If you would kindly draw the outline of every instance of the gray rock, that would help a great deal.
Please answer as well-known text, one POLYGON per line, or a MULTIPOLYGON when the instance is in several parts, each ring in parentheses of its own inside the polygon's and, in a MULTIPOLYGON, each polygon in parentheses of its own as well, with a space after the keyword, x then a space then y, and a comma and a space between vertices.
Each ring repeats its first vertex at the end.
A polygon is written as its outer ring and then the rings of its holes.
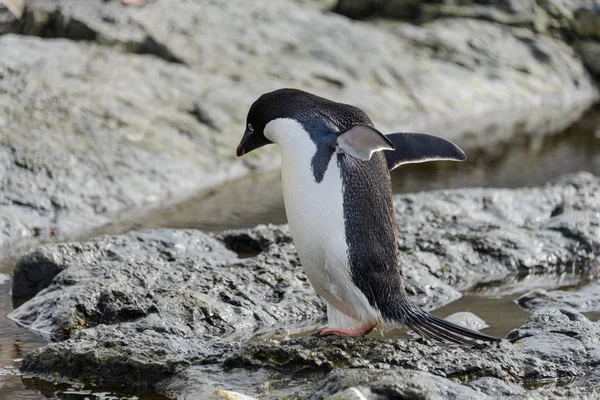
POLYGON ((593 75, 600 76, 600 43, 593 41, 583 41, 577 43, 575 47, 578 51, 582 58, 585 64, 593 75))
POLYGON ((586 172, 563 177, 541 188, 528 188, 515 190, 493 189, 467 189, 420 193, 412 195, 394 196, 397 225, 399 230, 400 261, 405 270, 425 268, 435 276, 459 289, 470 287, 477 283, 499 281, 510 275, 538 273, 592 271, 596 268, 600 248, 599 235, 600 180, 586 172))
POLYGON ((535 31, 556 33, 571 37, 576 36, 580 38, 600 38, 600 4, 595 0, 587 0, 581 1, 571 0, 464 0, 459 2, 452 0, 339 0, 333 11, 355 18, 363 18, 371 16, 382 16, 388 18, 397 18, 412 21, 424 22, 444 18, 460 18, 490 21, 504 25, 525 26, 535 31))
POLYGON ((14 278, 12 288, 12 295, 15 297, 32 297, 40 291, 49 286, 56 275, 67 267, 62 261, 61 253, 52 251, 52 248, 45 247, 41 247, 27 253, 16 262, 14 270, 14 278))
POLYGON ((478 331, 485 328, 490 326, 483 320, 477 316, 472 313, 468 312, 457 312, 446 317, 445 319, 456 324, 464 326, 472 330, 478 331))
MULTIPOLYGON (((170 331, 157 331, 151 326, 141 321, 99 326, 79 331, 66 341, 48 345, 27 356, 22 368, 30 374, 56 374, 80 381, 111 385, 126 384, 142 389, 154 389, 178 398, 191 398, 211 394, 217 388, 265 398, 279 398, 287 394, 303 397, 320 398, 342 392, 359 393, 368 398, 396 393, 461 397, 466 396, 476 398, 479 391, 494 397, 498 394, 520 394, 525 391, 496 381, 508 380, 517 382, 586 376, 592 373, 597 357, 593 352, 598 349, 598 332, 586 331, 585 324, 575 325, 552 340, 544 331, 545 325, 529 330, 531 344, 537 336, 540 346, 512 345, 505 342, 499 346, 481 349, 446 348, 424 341, 409 341, 402 339, 374 339, 312 338, 294 339, 273 343, 233 342, 195 332, 183 338, 170 331), (481 384, 463 386, 474 377, 495 377, 494 383, 482 388, 481 384), (584 344, 588 334, 594 334, 595 348, 586 349, 584 344), (559 337, 573 343, 570 347, 560 343, 559 337), (305 383, 323 379, 316 387, 305 383), (574 349, 579 349, 576 356, 569 354, 574 349), (568 337, 577 332, 572 340, 568 337)), ((552 317, 544 322, 550 326, 563 322, 552 317)), ((582 393, 582 386, 573 385, 573 389, 582 393)), ((527 395, 537 394, 534 388, 527 395)))
POLYGON ((51 285, 21 307, 9 314, 11 319, 53 340, 62 340, 71 336, 75 331, 96 326, 144 319, 157 330, 177 331, 181 336, 201 332, 224 336, 233 334, 246 335, 260 327, 271 325, 280 320, 299 321, 323 316, 323 306, 312 290, 299 266, 295 252, 290 251, 291 245, 273 246, 256 258, 240 259, 220 242, 198 231, 144 231, 121 236, 103 237, 87 243, 46 246, 25 256, 20 269, 15 271, 15 282, 23 282, 41 272, 43 278, 48 277, 48 270, 63 271, 54 278, 51 285), (57 268, 42 268, 49 264, 48 259, 59 260, 57 268), (48 255, 45 259, 36 256, 41 253, 48 255), (34 261, 41 261, 41 268, 34 261))
POLYGON ((273 147, 236 161, 234 152, 249 104, 263 92, 283 86, 300 87, 337 100, 353 103, 365 109, 383 130, 418 130, 432 132, 459 142, 467 151, 508 140, 516 133, 538 135, 556 131, 574 121, 599 95, 581 62, 571 48, 558 40, 540 37, 524 29, 503 27, 485 22, 448 19, 400 33, 349 20, 292 0, 268 1, 221 0, 202 4, 189 0, 174 3, 158 0, 141 7, 125 7, 118 1, 80 0, 50 0, 30 3, 22 22, 0 22, 0 30, 44 37, 38 39, 7 35, 0 38, 0 126, 0 247, 28 237, 63 237, 107 223, 119 213, 182 197, 193 191, 257 169, 272 169, 279 163, 273 147))
POLYGON ((600 325, 589 320, 582 315, 571 309, 549 309, 535 312, 525 325, 507 335, 507 339, 514 343, 517 351, 529 358, 530 362, 538 363, 537 359, 542 360, 544 364, 553 365, 544 371, 532 369, 524 372, 528 379, 557 378, 564 376, 584 376, 592 370, 588 367, 600 361, 600 347, 598 346, 600 337, 600 325))
POLYGON ((333 371, 325 380, 320 383, 311 398, 332 400, 357 399, 355 400, 392 398, 406 399, 418 398, 437 399, 489 399, 489 397, 469 387, 445 378, 427 372, 406 370, 401 368, 390 371, 375 371, 366 369, 344 370, 333 371))
MULTIPOLYGON (((322 398, 406 396, 429 396, 442 398, 569 395, 592 396, 600 358, 600 325, 571 309, 539 310, 521 327, 511 332, 501 344, 478 348, 441 346, 424 339, 411 340, 394 338, 306 338, 306 334, 323 323, 324 307, 304 277, 286 227, 262 226, 252 230, 227 231, 216 238, 197 231, 144 231, 118 236, 106 236, 84 243, 47 245, 25 257, 18 274, 49 276, 47 271, 60 270, 48 287, 13 312, 10 317, 56 341, 26 356, 22 368, 26 373, 105 385, 126 385, 160 392, 178 398, 210 397, 224 390, 262 398, 322 398), (552 379, 569 384, 553 389, 520 386, 552 379), (230 248, 240 250, 248 258, 240 258, 230 248), (36 261, 56 268, 36 268, 36 261)), ((396 196, 397 215, 405 217, 400 227, 420 224, 419 233, 403 239, 401 260, 419 258, 425 262, 409 264, 414 275, 436 279, 435 259, 448 267, 442 278, 460 283, 458 266, 475 271, 464 280, 475 283, 488 281, 490 270, 510 274, 532 270, 551 275, 566 266, 579 271, 595 268, 598 245, 594 221, 579 218, 580 210, 597 208, 598 178, 584 173, 561 178, 546 187, 514 190, 463 190, 396 196), (514 245, 495 239, 494 230, 501 230, 508 238, 520 237, 525 229, 529 239, 514 245), (425 245, 441 237, 440 247, 425 245), (560 247, 560 258, 553 254, 560 247)), ((411 284, 407 287, 414 293, 418 290, 411 284)))
MULTIPOLYGON (((439 307, 461 297, 456 288, 466 288, 512 276, 533 273, 549 275, 566 271, 580 273, 594 271, 600 251, 598 213, 600 180, 586 172, 564 177, 544 187, 513 190, 493 189, 467 189, 394 196, 399 234, 399 260, 407 286, 407 291, 421 305, 428 309, 439 307)), ((73 328, 87 327, 103 322, 104 312, 95 310, 101 298, 116 299, 136 315, 145 315, 162 305, 162 297, 155 294, 156 287, 167 287, 173 283, 167 278, 175 270, 186 276, 185 269, 194 268, 219 276, 218 282, 229 282, 236 287, 244 287, 236 273, 237 264, 260 274, 258 290, 275 290, 274 297, 295 293, 294 297, 299 303, 288 303, 299 310, 288 315, 301 314, 301 319, 320 315, 322 304, 316 299, 301 270, 287 227, 262 226, 251 230, 228 231, 214 239, 185 230, 185 235, 170 231, 151 231, 121 236, 108 236, 83 244, 48 245, 33 251, 20 260, 14 278, 23 288, 14 288, 15 293, 30 294, 52 281, 51 286, 11 314, 12 318, 35 330, 40 330, 57 338, 68 337, 73 328), (133 293, 127 289, 132 273, 144 290, 133 293), (240 259, 232 253, 225 252, 226 246, 246 256, 261 253, 256 257, 240 259), (213 261, 206 266, 206 246, 211 247, 213 261), (304 280, 302 290, 295 289, 292 278, 304 280), (53 307, 58 295, 60 308, 53 307), (210 245, 190 245, 208 241, 210 245), (56 278, 51 275, 62 271, 56 278)), ((211 297, 224 302, 221 319, 227 321, 233 313, 265 321, 277 318, 268 307, 259 317, 232 309, 232 305, 243 307, 247 302, 223 293, 223 288, 218 285, 213 288, 205 287, 211 297)), ((221 327, 221 333, 234 331, 231 320, 221 327)), ((249 321, 244 322, 250 328, 258 328, 260 323, 249 321)), ((258 294, 252 292, 239 295, 250 299, 258 294)), ((190 283, 183 286, 187 291, 196 286, 190 283)))
POLYGON ((517 304, 522 307, 531 310, 536 310, 546 308, 572 308, 580 312, 596 312, 600 311, 600 282, 593 282, 585 286, 574 290, 566 291, 562 290, 548 291, 541 289, 531 291, 523 295, 517 299, 517 304))
MULTIPOLYGON (((234 142, 218 144, 214 129, 197 119, 192 112, 194 105, 203 103, 201 91, 208 77, 154 58, 121 54, 98 46, 61 40, 51 41, 7 35, 0 37, 0 76, 0 113, 4 123, 0 136, 0 180, 3 189, 0 194, 0 247, 24 237, 38 236, 48 238, 65 235, 106 222, 117 212, 127 208, 140 207, 194 190, 244 173, 248 169, 234 162, 222 164, 234 142)), ((218 78, 210 77, 211 82, 218 83, 218 78)))
POLYGON ((506 382, 500 379, 491 377, 484 377, 475 380, 469 384, 469 386, 494 398, 498 398, 501 396, 512 396, 523 395, 526 391, 525 389, 518 385, 506 382))

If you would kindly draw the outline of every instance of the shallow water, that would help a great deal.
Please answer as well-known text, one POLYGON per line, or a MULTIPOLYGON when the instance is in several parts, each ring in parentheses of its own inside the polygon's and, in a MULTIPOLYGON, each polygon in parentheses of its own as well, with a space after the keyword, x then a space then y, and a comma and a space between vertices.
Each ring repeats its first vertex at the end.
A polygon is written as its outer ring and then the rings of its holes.
MULTIPOLYGON (((520 137, 493 149, 468 153, 469 159, 463 163, 443 162, 402 166, 393 172, 393 186, 395 194, 427 190, 482 186, 487 187, 515 187, 539 185, 562 174, 584 170, 600 176, 600 107, 595 107, 573 126, 560 134, 548 137, 520 137)), ((279 172, 249 176, 249 177, 198 193, 190 199, 155 210, 124 214, 114 223, 85 235, 90 236, 105 233, 120 233, 134 229, 151 228, 196 228, 208 231, 221 231, 227 229, 251 227, 261 223, 286 223, 279 172)), ((491 326, 482 332, 501 337, 525 322, 529 314, 514 303, 515 299, 532 288, 557 289, 575 289, 587 282, 588 277, 564 274, 557 276, 524 276, 487 284, 473 288, 457 301, 434 311, 436 315, 444 317, 458 311, 469 311, 479 316, 491 326)), ((53 398, 68 399, 103 399, 132 398, 133 394, 121 393, 110 388, 89 388, 66 384, 56 384, 37 379, 20 378, 17 370, 20 359, 28 352, 43 344, 42 340, 5 318, 0 323, 0 399, 20 399, 27 400, 53 398)), ((10 274, 14 263, 6 260, 0 263, 0 313, 6 316, 14 307, 10 293, 10 274)), ((291 330, 302 336, 319 327, 319 320, 291 330)), ((256 335, 257 340, 280 335, 276 332, 265 331, 256 335)), ((138 399, 161 399, 150 394, 136 393, 138 399)), ((385 336, 406 336, 406 330, 397 330, 385 336)), ((600 313, 587 313, 588 317, 598 320, 600 313)))

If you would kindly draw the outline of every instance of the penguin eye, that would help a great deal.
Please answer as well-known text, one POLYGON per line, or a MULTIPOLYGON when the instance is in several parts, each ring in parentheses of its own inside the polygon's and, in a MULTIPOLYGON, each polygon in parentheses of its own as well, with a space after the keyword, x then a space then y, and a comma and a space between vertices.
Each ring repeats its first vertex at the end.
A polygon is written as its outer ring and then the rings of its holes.
POLYGON ((250 131, 253 132, 254 132, 253 126, 250 124, 247 125, 247 126, 250 131))

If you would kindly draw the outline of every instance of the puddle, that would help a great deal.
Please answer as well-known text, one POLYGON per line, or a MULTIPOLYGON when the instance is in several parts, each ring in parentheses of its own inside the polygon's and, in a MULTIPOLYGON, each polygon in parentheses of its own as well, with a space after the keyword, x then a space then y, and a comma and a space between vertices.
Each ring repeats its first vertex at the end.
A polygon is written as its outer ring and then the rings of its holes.
MULTIPOLYGON (((82 386, 48 382, 40 379, 23 377, 22 380, 23 386, 29 391, 44 396, 38 398, 57 398, 63 400, 170 400, 170 398, 153 393, 139 392, 133 392, 122 389, 115 390, 115 389, 82 386)), ((19 397, 22 399, 33 399, 39 397, 19 397)))

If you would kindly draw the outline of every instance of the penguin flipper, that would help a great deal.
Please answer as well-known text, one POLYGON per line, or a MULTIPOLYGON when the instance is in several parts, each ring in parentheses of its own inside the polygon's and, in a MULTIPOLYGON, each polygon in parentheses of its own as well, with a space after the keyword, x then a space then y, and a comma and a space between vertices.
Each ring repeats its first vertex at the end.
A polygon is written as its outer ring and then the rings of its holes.
POLYGON ((446 160, 451 161, 462 161, 466 160, 466 155, 458 146, 451 142, 442 138, 430 135, 417 133, 392 133, 385 136, 394 144, 395 149, 384 151, 389 170, 393 170, 400 165, 404 164, 446 160))
POLYGON ((441 342, 457 344, 474 344, 477 342, 489 342, 493 343, 501 341, 495 337, 480 333, 442 319, 423 310, 410 299, 404 297, 401 303, 401 321, 421 336, 441 342))
POLYGON ((382 150, 394 150, 394 146, 388 137, 369 125, 357 124, 340 134, 337 138, 337 145, 338 149, 352 157, 363 161, 367 161, 371 159, 373 153, 382 150))

